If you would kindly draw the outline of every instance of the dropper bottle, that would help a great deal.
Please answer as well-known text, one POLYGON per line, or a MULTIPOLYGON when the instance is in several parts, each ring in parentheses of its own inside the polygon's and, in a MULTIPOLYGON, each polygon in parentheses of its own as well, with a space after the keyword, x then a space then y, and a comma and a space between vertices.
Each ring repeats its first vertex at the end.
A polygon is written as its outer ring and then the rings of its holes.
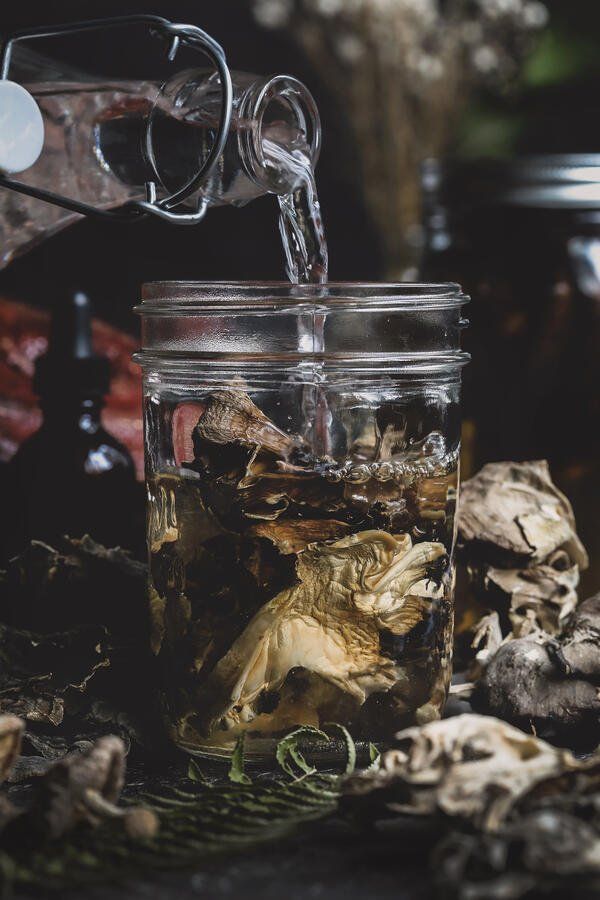
POLYGON ((7 526, 1 553, 5 560, 20 552, 32 538, 56 545, 64 535, 77 538, 87 533, 104 545, 134 548, 139 541, 137 507, 139 500, 133 461, 126 447, 102 426, 101 412, 110 384, 110 360, 94 353, 92 342, 92 319, 90 298, 80 290, 58 299, 52 321, 48 352, 36 361, 34 385, 43 415, 42 427, 23 443, 5 469, 7 509, 3 517, 7 526))

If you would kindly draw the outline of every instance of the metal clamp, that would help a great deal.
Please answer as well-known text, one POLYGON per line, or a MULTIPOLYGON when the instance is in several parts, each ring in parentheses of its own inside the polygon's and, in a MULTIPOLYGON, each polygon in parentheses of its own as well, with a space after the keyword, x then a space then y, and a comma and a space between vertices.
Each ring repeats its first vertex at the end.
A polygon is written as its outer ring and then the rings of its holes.
POLYGON ((0 175, 0 187, 4 187, 61 207, 76 213, 123 221, 137 220, 149 213, 176 224, 196 224, 204 217, 209 203, 201 194, 194 212, 174 212, 174 208, 200 189, 201 185, 208 180, 223 152, 230 128, 233 99, 232 82, 224 51, 212 37, 197 26, 173 23, 161 17, 152 15, 133 15, 74 23, 49 28, 45 27, 18 32, 9 37, 3 44, 0 59, 0 80, 8 79, 14 43, 32 39, 53 37, 64 34, 143 24, 167 38, 169 42, 167 57, 169 61, 173 61, 181 44, 187 45, 201 52, 211 60, 219 76, 223 100, 219 124, 213 146, 200 170, 187 184, 163 199, 157 200, 157 185, 152 180, 146 183, 147 200, 130 201, 119 210, 101 210, 89 204, 0 175))

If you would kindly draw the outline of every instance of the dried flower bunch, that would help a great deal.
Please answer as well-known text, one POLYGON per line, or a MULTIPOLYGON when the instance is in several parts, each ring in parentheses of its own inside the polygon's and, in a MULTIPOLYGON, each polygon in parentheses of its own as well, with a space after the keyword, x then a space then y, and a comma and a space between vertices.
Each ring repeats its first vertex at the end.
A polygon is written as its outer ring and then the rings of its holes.
POLYGON ((418 174, 420 161, 444 152, 471 89, 482 82, 502 86, 518 72, 520 63, 531 44, 531 37, 547 22, 547 9, 537 0, 309 0, 251 0, 256 21, 266 28, 283 29, 298 43, 343 111, 359 153, 366 205, 382 241, 390 276, 399 274, 398 262, 406 259, 407 238, 420 220, 418 174))

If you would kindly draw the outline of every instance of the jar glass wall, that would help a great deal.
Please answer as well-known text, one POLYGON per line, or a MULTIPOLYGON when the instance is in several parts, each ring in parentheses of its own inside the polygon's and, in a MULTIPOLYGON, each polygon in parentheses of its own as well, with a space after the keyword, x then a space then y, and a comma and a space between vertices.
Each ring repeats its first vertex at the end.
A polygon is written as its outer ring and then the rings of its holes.
POLYGON ((246 285, 169 283, 146 286, 142 305, 144 392, 152 644, 160 669, 166 720, 173 739, 185 749, 210 755, 228 755, 243 731, 249 756, 268 756, 278 738, 297 725, 343 724, 358 741, 385 741, 403 726, 439 716, 451 675, 454 515, 458 486, 460 370, 468 358, 459 349, 464 297, 456 285, 246 285))

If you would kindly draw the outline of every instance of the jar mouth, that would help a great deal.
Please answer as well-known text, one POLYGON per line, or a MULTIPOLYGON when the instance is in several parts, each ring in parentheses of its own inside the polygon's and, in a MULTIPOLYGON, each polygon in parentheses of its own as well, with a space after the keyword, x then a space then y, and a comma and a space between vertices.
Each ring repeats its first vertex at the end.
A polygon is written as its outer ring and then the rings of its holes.
POLYGON ((228 281, 199 282, 189 281, 158 281, 144 284, 142 288, 142 303, 134 309, 142 315, 146 313, 172 315, 203 313, 258 309, 283 310, 309 308, 324 312, 342 309, 355 312, 385 308, 415 312, 433 309, 457 309, 471 300, 456 283, 432 283, 329 282, 325 284, 291 284, 285 281, 242 282, 228 281))
POLYGON ((240 366, 258 376, 261 372, 268 373, 275 370, 279 373, 287 370, 297 376, 302 371, 308 378, 311 374, 311 366, 318 375, 343 373, 347 376, 366 377, 375 374, 393 376, 427 376, 457 373, 470 362, 470 354, 463 351, 435 352, 421 352, 402 354, 378 354, 343 353, 313 354, 307 359, 307 354, 223 353, 187 350, 182 352, 167 350, 160 351, 143 349, 132 355, 133 361, 146 368, 167 371, 174 375, 183 376, 190 373, 191 364, 197 372, 203 368, 214 375, 218 372, 231 378, 239 374, 240 366))

